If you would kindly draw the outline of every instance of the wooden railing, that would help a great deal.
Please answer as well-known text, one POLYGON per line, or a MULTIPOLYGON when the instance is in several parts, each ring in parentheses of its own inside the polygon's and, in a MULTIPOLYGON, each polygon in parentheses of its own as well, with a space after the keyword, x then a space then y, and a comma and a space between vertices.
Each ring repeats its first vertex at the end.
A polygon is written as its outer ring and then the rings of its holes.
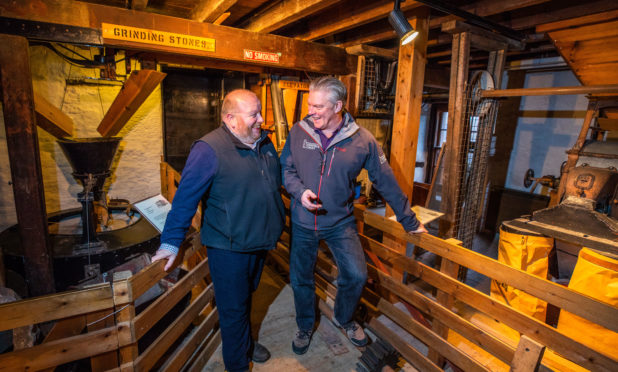
MULTIPOLYGON (((460 265, 503 283, 513 286, 552 304, 611 330, 618 331, 618 309, 575 291, 508 266, 496 260, 461 247, 456 241, 444 240, 427 234, 417 235, 407 234, 398 223, 357 207, 356 213, 360 233, 367 225, 434 253, 442 258, 441 269, 437 270, 386 246, 361 233, 360 237, 366 254, 372 260, 368 264, 369 279, 374 285, 368 285, 361 300, 367 307, 372 315, 367 323, 372 330, 394 346, 411 364, 424 371, 440 370, 444 359, 465 371, 486 371, 495 369, 486 358, 478 358, 461 350, 447 340, 449 330, 456 332, 506 366, 515 371, 532 371, 538 369, 569 370, 618 371, 618 362, 615 357, 603 354, 594 346, 566 336, 553 327, 523 313, 457 280, 457 273, 460 265), (463 304, 482 314, 495 323, 494 319, 520 333, 522 337, 516 341, 467 319, 456 311, 455 303, 463 304), (415 349, 377 319, 382 313, 430 348, 427 356, 415 349), (418 289, 420 283, 406 284, 388 274, 393 269, 406 272, 433 288, 435 295, 418 289), (393 299, 405 303, 410 311, 406 313, 393 305, 393 299)), ((337 289, 328 280, 336 276, 337 270, 332 260, 321 249, 316 266, 316 292, 323 301, 319 306, 327 316, 333 312, 327 304, 333 301, 337 289)), ((284 233, 278 247, 271 255, 283 268, 289 268, 288 234, 284 233)))
MULTIPOLYGON (((198 232, 192 232, 183 243, 183 255, 177 259, 175 266, 182 262, 188 273, 174 285, 136 315, 135 301, 167 275, 163 261, 155 262, 134 275, 129 271, 114 273, 113 283, 102 283, 81 290, 59 293, 0 305, 0 331, 47 322, 53 322, 52 329, 42 343, 29 348, 0 354, 0 371, 37 370, 53 371, 56 366, 89 358, 92 371, 148 371, 154 368, 164 371, 176 371, 184 366, 190 371, 200 371, 221 341, 218 326, 218 314, 213 301, 214 291, 209 279, 208 261, 203 251, 198 232), (138 349, 138 341, 190 293, 192 297, 189 305, 143 350, 138 349)), ((168 164, 162 163, 162 191, 169 199, 173 198, 180 177, 168 164)))

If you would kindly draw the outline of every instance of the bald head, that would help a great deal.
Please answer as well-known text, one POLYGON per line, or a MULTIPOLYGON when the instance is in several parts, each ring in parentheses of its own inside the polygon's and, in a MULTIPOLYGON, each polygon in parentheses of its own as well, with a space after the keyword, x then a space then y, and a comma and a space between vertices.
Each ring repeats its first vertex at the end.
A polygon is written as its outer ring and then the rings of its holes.
POLYGON ((222 120, 228 128, 238 139, 247 144, 252 144, 260 138, 261 132, 261 125, 264 121, 261 115, 261 103, 255 94, 248 90, 240 89, 229 92, 224 99, 221 110, 221 116, 222 120))
POLYGON ((222 119, 225 123, 225 118, 226 114, 228 114, 240 111, 241 107, 253 102, 253 101, 257 100, 259 101, 257 97, 252 91, 244 89, 237 89, 228 93, 225 97, 222 105, 221 112, 222 119))

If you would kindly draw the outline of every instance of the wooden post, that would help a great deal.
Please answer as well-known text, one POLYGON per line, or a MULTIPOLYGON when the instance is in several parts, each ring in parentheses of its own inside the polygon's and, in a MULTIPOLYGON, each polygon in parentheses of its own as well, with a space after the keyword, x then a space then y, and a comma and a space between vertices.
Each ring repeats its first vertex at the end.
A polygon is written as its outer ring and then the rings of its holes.
POLYGON ((3 110, 15 203, 21 243, 24 250, 26 278, 31 296, 38 296, 55 292, 52 264, 52 257, 47 224, 47 219, 34 108, 34 101, 28 51, 28 41, 23 37, 0 35, 0 72, 3 110))
POLYGON ((135 317, 135 309, 133 295, 128 280, 131 275, 131 271, 114 272, 113 283, 114 309, 115 313, 115 318, 118 329, 118 333, 119 357, 120 371, 134 371, 134 362, 138 356, 138 348, 133 325, 133 321, 135 317))
MULTIPOLYGON (((459 273, 460 265, 442 256, 441 261, 440 272, 456 279, 459 273)), ((436 297, 437 302, 450 310, 453 308, 455 298, 444 291, 438 290, 436 297)), ((432 330, 442 338, 447 339, 448 333, 448 327, 438 320, 438 318, 434 318, 432 325, 432 330)), ((428 351, 428 358, 434 363, 440 367, 444 364, 445 360, 436 350, 430 348, 428 351)), ((460 245, 462 242, 455 239, 448 239, 447 241, 456 243, 460 245)))
POLYGON ((527 372, 538 371, 542 359, 546 348, 547 347, 535 341, 524 335, 522 335, 512 361, 510 371, 513 372, 527 372))
POLYGON ((453 35, 451 61, 451 72, 449 94, 448 113, 447 146, 444 168, 444 177, 441 209, 445 214, 440 220, 440 236, 444 238, 454 237, 456 216, 457 212, 456 207, 460 196, 458 187, 459 183, 461 156, 460 151, 461 145, 460 140, 463 134, 462 114, 465 82, 467 81, 470 49, 470 36, 468 32, 461 32, 453 35))
MULTIPOLYGON (((427 9, 422 8, 416 18, 412 19, 412 27, 420 33, 412 43, 400 46, 398 58, 396 99, 393 119, 392 140, 390 158, 390 163, 397 181, 405 195, 412 200, 417 145, 420 122, 425 64, 429 23, 427 9)), ((406 243, 386 234, 385 233, 383 243, 405 254, 406 250, 406 243)), ((392 209, 386 208, 386 217, 394 215, 392 209)), ((393 272, 397 278, 403 278, 403 274, 399 272, 393 272)))

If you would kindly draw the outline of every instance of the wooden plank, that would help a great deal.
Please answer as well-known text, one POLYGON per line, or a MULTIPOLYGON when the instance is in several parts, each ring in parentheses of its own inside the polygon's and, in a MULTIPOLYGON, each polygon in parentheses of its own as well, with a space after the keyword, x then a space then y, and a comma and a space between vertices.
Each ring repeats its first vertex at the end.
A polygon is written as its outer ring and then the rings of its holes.
POLYGON ((609 93, 618 94, 618 84, 607 84, 603 85, 581 86, 560 87, 540 88, 501 89, 499 90, 482 90, 481 97, 492 98, 527 96, 558 95, 575 95, 586 94, 595 95, 609 93))
POLYGON ((614 307, 583 294, 578 293, 560 285, 506 265, 496 260, 446 241, 428 234, 412 235, 405 232, 397 222, 385 218, 369 211, 365 211, 365 223, 396 236, 452 261, 476 271, 491 278, 519 289, 575 314, 616 332, 618 332, 618 308, 614 307))
POLYGON ((523 335, 520 339, 510 370, 512 372, 523 372, 538 371, 546 347, 523 335))
MULTIPOLYGON (((392 139, 389 162, 398 184, 405 195, 411 200, 413 191, 415 167, 409 165, 416 163, 416 152, 418 141, 422 102, 423 84, 415 83, 424 81, 428 30, 428 10, 423 8, 411 24, 419 33, 414 42, 406 45, 400 45, 398 57, 395 100, 395 109, 393 117, 392 139)), ((405 251, 406 244, 386 235, 384 238, 385 244, 397 245, 399 250, 405 251)), ((388 207, 385 213, 387 217, 393 216, 393 211, 388 207)), ((394 274, 403 277, 402 273, 394 274)))
POLYGON ((144 10, 147 8, 148 4, 148 0, 132 0, 131 3, 131 9, 137 10, 139 11, 144 10))
POLYGON ((561 54, 572 63, 583 64, 594 64, 612 62, 618 62, 618 37, 609 37, 611 38, 606 38, 566 43, 556 40, 555 43, 561 54))
POLYGON ((116 335, 117 331, 117 327, 112 327, 90 333, 61 339, 13 352, 0 354, 0 371, 25 371, 45 369, 88 357, 118 349, 117 339, 116 335))
POLYGON ((338 0, 283 0, 268 10, 251 18, 245 29, 255 32, 269 33, 281 28, 296 21, 320 11, 338 2, 338 0))
MULTIPOLYGON (((88 332, 92 332, 106 328, 115 326, 113 314, 113 308, 88 314, 86 317, 88 332)), ((90 357, 91 372, 101 372, 118 367, 118 354, 116 349, 111 351, 90 357)))
POLYGON ((596 24, 602 22, 614 20, 618 18, 618 10, 614 10, 612 11, 607 11, 590 15, 562 20, 554 22, 548 23, 543 24, 536 27, 536 32, 546 32, 578 27, 591 24, 596 24))
MULTIPOLYGON (((613 359, 594 350, 591 346, 587 346, 558 332, 553 328, 485 294, 408 257, 403 256, 397 252, 384 247, 394 255, 399 257, 397 261, 405 270, 420 278, 431 285, 452 295, 472 307, 481 311, 537 341, 546 345, 556 352, 561 354, 568 359, 586 368, 595 370, 612 371, 618 368, 618 361, 613 359)), ((369 221, 365 222, 371 225, 380 228, 369 221)), ((462 249, 454 245, 454 249, 462 249)), ((450 254, 446 253, 445 257, 450 257, 450 254)), ((420 244, 425 249, 425 245, 420 244)), ((583 299, 583 295, 578 295, 583 299)))
MULTIPOLYGON (((377 20, 386 18, 393 9, 393 3, 390 1, 381 2, 377 4, 373 3, 359 7, 356 1, 348 1, 340 7, 341 11, 336 10, 329 14, 307 22, 307 26, 308 32, 294 36, 299 39, 310 41, 316 40, 366 24, 370 23, 377 20)), ((402 11, 410 10, 423 5, 411 0, 399 4, 402 11)))
POLYGON ((213 24, 217 25, 221 25, 231 14, 231 12, 224 12, 212 22, 213 24))
POLYGON ((588 86, 602 84, 618 84, 618 62, 611 62, 609 63, 605 63, 576 65, 573 66, 573 70, 577 77, 583 84, 588 86))
POLYGON ((356 55, 371 56, 379 56, 391 60, 398 60, 398 50, 380 48, 365 44, 359 44, 345 48, 347 53, 356 55))
POLYGON ((408 344, 395 333, 375 318, 372 318, 368 326, 381 338, 392 346, 410 363, 421 371, 425 372, 429 371, 433 371, 437 372, 442 370, 428 359, 424 355, 408 344))
POLYGON ((207 303, 211 301, 214 296, 214 291, 211 283, 208 289, 202 292, 199 297, 184 310, 173 323, 169 325, 163 333, 140 355, 135 360, 135 371, 149 371, 163 354, 176 340, 199 314, 207 303))
POLYGON ((162 371, 179 371, 185 363, 202 343, 208 334, 213 331, 215 326, 219 319, 216 307, 208 316, 183 342, 177 349, 176 352, 169 357, 160 369, 162 371))
POLYGON ((18 224, 18 232, 24 252, 24 263, 26 279, 31 297, 55 292, 54 278, 52 267, 52 255, 48 230, 45 200, 35 116, 28 41, 23 37, 0 35, 0 89, 2 100, 7 149, 9 158, 13 193, 18 224))
POLYGON ((350 56, 340 48, 273 35, 252 32, 235 28, 165 16, 159 14, 142 12, 137 18, 134 11, 115 7, 82 2, 61 2, 53 0, 25 0, 12 3, 10 7, 0 7, 0 16, 11 18, 54 23, 93 28, 101 31, 101 23, 107 23, 175 33, 181 32, 187 35, 213 38, 216 42, 216 52, 211 52, 118 40, 104 39, 105 45, 129 50, 157 52, 180 55, 195 56, 222 61, 241 62, 250 65, 258 65, 333 74, 350 74, 356 69, 356 56, 350 56), (281 53, 278 65, 266 62, 244 60, 244 49, 276 53, 281 53))
POLYGON ((104 137, 114 136, 120 132, 125 125, 164 78, 167 74, 152 70, 138 70, 132 72, 113 102, 96 130, 104 137))
POLYGON ((53 105, 41 95, 34 93, 34 101, 37 120, 37 125, 57 138, 68 137, 73 136, 73 132, 74 124, 71 118, 53 105))
POLYGON ((138 340, 149 330, 187 294, 192 288, 203 280, 209 272, 208 263, 207 259, 199 263, 190 273, 185 276, 172 288, 162 295, 136 317, 134 323, 135 335, 138 340))
POLYGON ((122 366, 120 370, 128 371, 132 371, 135 358, 138 356, 138 346, 134 334, 132 324, 135 314, 135 307, 133 302, 133 298, 127 277, 130 275, 130 271, 114 273, 113 278, 114 302, 114 311, 115 321, 119 326, 117 337, 117 341, 119 348, 118 352, 119 364, 122 366))
MULTIPOLYGON (((460 267, 460 266, 446 258, 442 257, 440 269, 440 272, 452 278, 457 279, 460 267)), ((436 297, 437 302, 448 309, 452 309, 455 301, 454 297, 444 291, 438 290, 436 297)), ((441 322, 440 318, 435 318, 432 327, 434 332, 441 337, 446 338, 448 334, 448 327, 441 322)), ((441 353, 437 350, 430 348, 428 354, 429 359, 441 367, 444 361, 441 353)), ((454 243, 460 245, 462 242, 454 243)))
MULTIPOLYGON (((525 46, 523 42, 509 38, 504 36, 470 24, 457 20, 452 20, 442 24, 441 31, 446 33, 455 34, 464 32, 468 32, 471 34, 481 36, 487 39, 496 41, 502 44, 508 45, 510 49, 519 50, 523 50, 525 46)), ((496 48, 500 50, 504 48, 496 48)))
POLYGON ((571 42, 589 40, 618 36, 618 20, 612 20, 612 21, 572 28, 550 32, 549 35, 552 39, 561 41, 562 42, 571 42))
POLYGON ((0 331, 53 320, 70 317, 113 307, 112 292, 108 283, 103 283, 87 289, 76 291, 65 292, 28 299, 0 305, 0 331))
POLYGON ((452 46, 448 111, 447 135, 445 159, 445 164, 443 172, 443 179, 441 209, 445 214, 439 221, 440 236, 447 238, 456 236, 455 223, 460 212, 457 208, 459 204, 460 193, 459 176, 461 172, 461 139, 463 135, 463 119, 462 114, 465 82, 467 83, 470 51, 470 35, 466 32, 453 34, 452 46))
POLYGON ((218 18, 224 13, 228 11, 231 7, 237 3, 237 0, 199 0, 191 12, 190 19, 199 22, 214 22, 218 18))
POLYGON ((214 352, 218 347, 221 343, 221 338, 220 331, 218 330, 211 339, 206 346, 195 360, 191 366, 186 372, 197 372, 201 371, 208 361, 214 352))
MULTIPOLYGON (((486 350, 499 359, 508 364, 512 361, 515 352, 514 348, 480 329, 479 327, 464 319, 451 310, 439 304, 433 300, 410 288, 395 280, 387 274, 382 273, 375 268, 369 265, 369 270, 371 277, 379 281, 380 286, 396 294, 405 301, 411 304, 423 313, 441 321, 447 326, 460 334, 473 343, 486 350)), ((380 243, 371 240, 371 247, 366 248, 375 253, 380 253, 383 258, 383 251, 379 249, 380 243)), ((396 260, 396 258, 387 254, 387 260, 396 260)), ((364 237, 369 242, 369 238, 364 237)))
POLYGON ((439 335, 433 332, 394 306, 383 299, 381 299, 377 307, 381 312, 418 339, 432 349, 437 351, 452 363, 465 371, 490 371, 475 360, 452 345, 439 335))

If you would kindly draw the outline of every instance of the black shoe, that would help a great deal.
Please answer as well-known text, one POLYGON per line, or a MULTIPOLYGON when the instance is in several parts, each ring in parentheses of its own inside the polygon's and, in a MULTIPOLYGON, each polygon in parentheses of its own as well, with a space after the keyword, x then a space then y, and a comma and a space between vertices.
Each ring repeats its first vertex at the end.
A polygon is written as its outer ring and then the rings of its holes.
POLYGON ((311 341, 312 331, 306 331, 298 330, 292 343, 292 348, 294 352, 299 355, 305 354, 309 347, 311 341))
POLYGON ((270 352, 264 346, 259 343, 255 342, 254 345, 252 354, 251 358, 253 362, 259 363, 263 363, 267 361, 271 356, 270 352))

